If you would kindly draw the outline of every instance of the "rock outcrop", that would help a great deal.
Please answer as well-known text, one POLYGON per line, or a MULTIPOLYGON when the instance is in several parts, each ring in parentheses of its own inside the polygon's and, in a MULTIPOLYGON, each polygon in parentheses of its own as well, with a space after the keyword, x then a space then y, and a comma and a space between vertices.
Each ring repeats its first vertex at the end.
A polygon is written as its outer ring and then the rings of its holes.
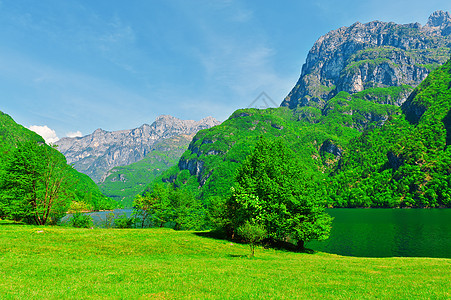
POLYGON ((128 165, 143 159, 155 143, 164 139, 183 134, 189 135, 194 134, 200 130, 210 128, 221 123, 210 116, 199 121, 187 120, 183 120, 167 115, 161 115, 151 125, 145 124, 138 128, 134 129, 110 132, 100 129, 98 129, 91 134, 83 137, 75 138, 64 138, 55 143, 58 147, 58 150, 65 155, 68 163, 73 164, 77 170, 91 177, 94 181, 98 182, 103 178, 107 171, 114 167, 128 165))
MULTIPOLYGON (((417 23, 401 25, 390 22, 375 21, 364 24, 358 22, 349 27, 343 27, 330 32, 318 39, 308 54, 306 62, 302 68, 301 75, 296 85, 280 105, 294 108, 301 106, 313 106, 322 109, 327 101, 341 91, 355 93, 371 87, 384 87, 408 85, 415 88, 434 69, 448 60, 451 52, 451 17, 448 12, 438 11, 432 14, 424 27, 417 23)), ((407 98, 403 98, 396 103, 399 107, 407 98)))

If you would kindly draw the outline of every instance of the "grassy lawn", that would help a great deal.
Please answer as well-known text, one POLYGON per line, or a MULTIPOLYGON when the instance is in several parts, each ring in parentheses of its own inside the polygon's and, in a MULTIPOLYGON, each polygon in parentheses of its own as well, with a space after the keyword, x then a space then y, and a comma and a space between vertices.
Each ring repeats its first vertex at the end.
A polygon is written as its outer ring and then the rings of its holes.
POLYGON ((192 232, 180 232, 167 229, 74 229, 58 227, 43 227, 16 225, 0 225, 0 299, 178 299, 182 298, 203 299, 319 299, 451 299, 451 259, 410 258, 358 258, 337 256, 323 253, 307 254, 260 248, 256 249, 256 258, 248 259, 249 246, 199 236, 192 232))

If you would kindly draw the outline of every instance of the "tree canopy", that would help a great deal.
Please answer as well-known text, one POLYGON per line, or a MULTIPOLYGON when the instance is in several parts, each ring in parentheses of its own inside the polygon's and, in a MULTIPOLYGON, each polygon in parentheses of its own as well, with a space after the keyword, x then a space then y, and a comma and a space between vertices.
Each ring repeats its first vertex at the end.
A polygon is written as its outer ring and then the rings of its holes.
POLYGON ((239 169, 236 178, 236 183, 232 190, 232 194, 227 202, 227 213, 233 230, 235 231, 247 222, 263 226, 268 238, 278 241, 292 242, 300 248, 304 248, 304 243, 310 240, 322 240, 328 238, 331 227, 331 218, 324 210, 324 205, 320 201, 322 192, 316 184, 314 176, 308 173, 299 162, 294 152, 286 146, 281 138, 271 140, 262 136, 258 141, 254 150, 247 158, 239 169))
POLYGON ((28 141, 18 145, 12 152, 1 174, 0 199, 1 204, 0 209, 2 214, 10 218, 18 220, 23 219, 31 223, 43 225, 49 221, 56 222, 66 211, 71 199, 66 192, 71 183, 71 178, 68 171, 69 168, 63 155, 58 153, 48 146, 42 143, 38 143, 34 141, 28 141))

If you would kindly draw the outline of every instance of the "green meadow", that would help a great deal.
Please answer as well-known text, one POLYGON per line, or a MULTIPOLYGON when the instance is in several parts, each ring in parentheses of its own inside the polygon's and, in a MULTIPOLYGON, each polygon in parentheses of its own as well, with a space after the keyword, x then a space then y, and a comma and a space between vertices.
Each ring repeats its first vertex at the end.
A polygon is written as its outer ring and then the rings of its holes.
POLYGON ((59 227, 12 225, 0 225, 0 299, 206 299, 431 299, 451 299, 451 260, 426 258, 366 258, 346 257, 317 252, 310 254, 257 247, 254 259, 248 258, 249 246, 225 240, 214 239, 203 233, 165 229, 80 229, 59 227))

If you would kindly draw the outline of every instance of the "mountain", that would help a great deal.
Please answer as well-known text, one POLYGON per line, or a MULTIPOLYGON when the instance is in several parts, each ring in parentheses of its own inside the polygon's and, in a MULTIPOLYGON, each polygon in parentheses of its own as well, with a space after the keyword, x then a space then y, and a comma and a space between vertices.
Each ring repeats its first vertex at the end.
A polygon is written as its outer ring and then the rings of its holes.
POLYGON ((187 120, 183 120, 167 115, 160 116, 150 125, 145 124, 138 128, 134 129, 110 132, 98 129, 91 134, 83 137, 73 138, 64 138, 56 142, 59 151, 64 154, 67 159, 68 163, 73 164, 74 168, 83 173, 88 175, 96 182, 100 182, 107 172, 114 167, 128 165, 144 158, 151 150, 153 145, 157 142, 167 138, 182 134, 192 134, 204 129, 220 124, 216 119, 209 117, 203 119, 199 121, 187 120))
POLYGON ((189 189, 192 193, 196 194, 207 202, 209 198, 222 197, 228 194, 237 168, 252 150, 255 143, 261 135, 277 137, 282 137, 289 146, 296 151, 308 174, 321 174, 330 172, 338 161, 350 140, 359 136, 364 129, 373 126, 379 126, 385 122, 389 116, 399 111, 399 107, 387 104, 380 104, 365 100, 373 95, 381 97, 395 97, 403 92, 403 88, 397 87, 381 89, 373 89, 352 95, 342 92, 328 102, 327 113, 323 114, 315 108, 309 107, 302 111, 292 110, 287 107, 272 108, 264 110, 254 109, 244 109, 236 111, 223 123, 210 129, 201 131, 195 135, 186 152, 184 152, 177 165, 162 174, 163 182, 173 182, 177 187, 189 189))
MULTIPOLYGON (((262 110, 252 109, 238 110, 222 124, 197 133, 177 164, 162 175, 162 182, 172 182, 177 188, 186 189, 200 197, 207 206, 228 196, 237 168, 251 151, 257 139, 262 135, 280 137, 297 153, 307 172, 320 182, 329 180, 329 174, 334 173, 343 161, 343 156, 354 151, 356 140, 370 131, 383 126, 402 113, 401 105, 406 101, 413 90, 431 72, 449 59, 451 51, 450 26, 450 17, 448 13, 439 11, 431 15, 426 25, 415 24, 401 25, 376 21, 365 24, 359 23, 333 31, 320 38, 310 51, 298 82, 279 108, 262 110)), ((318 187, 327 190, 327 186, 320 183, 318 187)))
POLYGON ((155 143, 145 157, 141 160, 126 166, 115 167, 107 172, 98 185, 101 191, 110 198, 114 199, 124 207, 131 207, 135 196, 143 191, 148 184, 165 171, 176 164, 181 156, 186 150, 194 135, 182 135, 167 138, 155 143))
POLYGON ((351 142, 349 151, 344 154, 336 169, 328 179, 329 201, 331 205, 341 207, 367 207, 371 206, 382 207, 451 207, 451 137, 451 59, 444 66, 439 68, 429 75, 414 91, 402 107, 402 113, 392 116, 383 126, 369 130, 359 137, 351 142))
MULTIPOLYGON (((322 109, 328 101, 341 91, 352 93, 359 92, 371 87, 384 87, 408 85, 414 87, 424 80, 431 70, 447 61, 450 56, 451 38, 451 17, 448 12, 438 11, 430 16, 426 25, 422 26, 418 23, 402 25, 377 21, 364 24, 358 22, 349 27, 343 27, 330 32, 318 39, 308 54, 306 62, 303 66, 300 78, 295 86, 281 104, 294 109, 298 106, 314 106, 322 109)), ((397 99, 395 104, 399 105, 407 99, 408 93, 397 99)))
MULTIPOLYGON (((72 201, 81 204, 84 208, 97 210, 104 209, 109 209, 117 207, 117 204, 112 200, 104 196, 94 182, 87 176, 78 172, 72 168, 69 167, 67 176, 70 177, 73 184, 69 190, 72 201)), ((8 115, 0 111, 0 174, 10 157, 14 149, 22 143, 29 141, 33 141, 41 144, 45 144, 44 140, 41 136, 17 123, 8 115)), ((62 156, 56 149, 49 149, 53 156, 62 156)), ((0 203, 1 208, 2 203, 0 203)))

